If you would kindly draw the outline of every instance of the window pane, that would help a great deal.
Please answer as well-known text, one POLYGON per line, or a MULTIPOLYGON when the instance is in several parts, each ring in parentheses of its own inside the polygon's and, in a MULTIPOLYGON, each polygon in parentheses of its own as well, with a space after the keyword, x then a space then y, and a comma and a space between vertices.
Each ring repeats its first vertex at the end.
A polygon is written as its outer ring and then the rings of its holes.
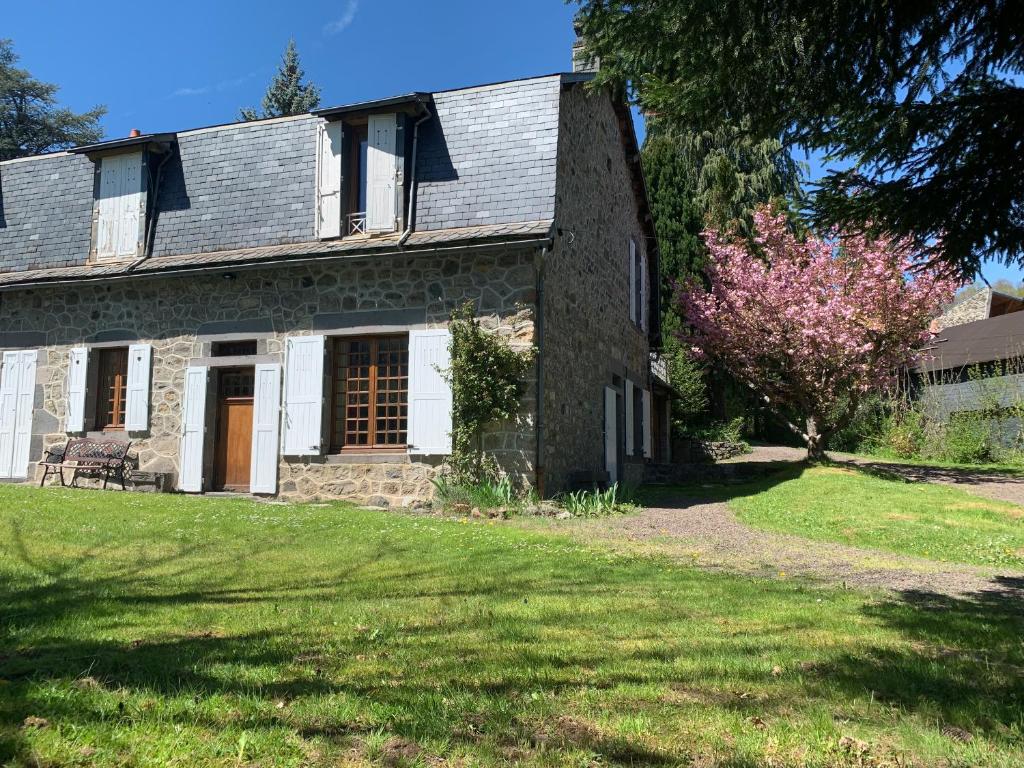
POLYGON ((334 445, 336 449, 353 446, 376 447, 393 447, 405 445, 407 437, 408 343, 407 337, 383 337, 364 339, 341 339, 335 343, 334 422, 334 445))
POLYGON ((128 352, 126 348, 100 350, 98 362, 98 388, 96 421, 95 428, 100 430, 123 429, 125 416, 128 352))

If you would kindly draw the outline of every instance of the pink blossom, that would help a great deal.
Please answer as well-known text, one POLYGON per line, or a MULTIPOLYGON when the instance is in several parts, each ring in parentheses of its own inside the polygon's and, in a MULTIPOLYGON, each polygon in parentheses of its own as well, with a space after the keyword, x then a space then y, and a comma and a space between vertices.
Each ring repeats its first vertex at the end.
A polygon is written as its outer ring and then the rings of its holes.
POLYGON ((812 236, 801 242, 788 228, 784 216, 763 208, 755 213, 757 252, 711 231, 703 233, 711 255, 708 273, 710 290, 694 284, 677 294, 681 307, 694 332, 688 341, 706 357, 722 365, 753 388, 780 415, 796 413, 806 420, 805 429, 789 423, 808 443, 810 454, 817 457, 826 438, 848 419, 862 394, 887 386, 930 337, 929 324, 942 305, 950 301, 961 281, 946 271, 916 262, 910 243, 888 238, 870 239, 857 235, 828 240, 812 236))

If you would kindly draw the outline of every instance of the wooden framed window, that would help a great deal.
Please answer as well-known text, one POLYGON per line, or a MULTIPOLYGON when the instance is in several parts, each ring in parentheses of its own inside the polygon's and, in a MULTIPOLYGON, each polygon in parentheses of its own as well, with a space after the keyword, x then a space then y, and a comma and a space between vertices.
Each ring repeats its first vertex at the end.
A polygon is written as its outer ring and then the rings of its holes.
POLYGON ((128 348, 101 349, 98 356, 97 387, 97 408, 95 426, 96 430, 125 430, 128 357, 128 348))
POLYGON ((407 445, 409 361, 407 335, 336 339, 334 353, 332 450, 402 449, 407 445))

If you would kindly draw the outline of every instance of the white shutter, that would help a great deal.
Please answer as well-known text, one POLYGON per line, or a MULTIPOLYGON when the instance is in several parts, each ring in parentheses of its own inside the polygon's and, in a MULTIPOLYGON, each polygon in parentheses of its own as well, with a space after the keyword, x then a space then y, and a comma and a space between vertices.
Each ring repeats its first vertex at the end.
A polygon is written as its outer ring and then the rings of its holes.
POLYGON ((87 374, 88 366, 88 351, 86 347, 72 348, 69 352, 69 365, 66 383, 67 395, 65 431, 70 433, 81 432, 85 430, 84 416, 85 412, 87 374))
POLYGON ((9 478, 13 477, 15 432, 17 417, 17 396, 21 373, 21 362, 18 352, 4 352, 0 366, 0 478, 9 478))
POLYGON ((634 386, 631 380, 627 379, 625 383, 625 398, 624 403, 625 411, 624 415, 625 419, 625 453, 627 457, 633 456, 634 452, 634 425, 633 410, 634 386))
POLYGON ((27 478, 34 406, 37 350, 4 351, 0 368, 0 478, 27 478))
POLYGON ((180 447, 179 488, 183 492, 198 493, 203 491, 203 475, 208 367, 203 366, 186 368, 182 406, 182 430, 180 447))
POLYGON ((648 325, 648 308, 649 304, 648 281, 648 266, 646 253, 642 253, 640 261, 641 272, 640 275, 641 282, 639 315, 640 325, 641 329, 646 332, 648 325))
POLYGON ((127 431, 143 432, 149 430, 150 379, 152 348, 147 344, 137 344, 129 346, 128 355, 125 427, 127 431))
POLYGON ((341 200, 343 125, 340 121, 321 123, 318 132, 318 237, 323 238, 332 238, 341 236, 341 200))
POLYGON ((121 179, 123 167, 122 157, 110 156, 100 160, 100 181, 96 241, 97 258, 113 258, 116 254, 119 214, 119 198, 122 185, 121 179))
POLYGON ((605 455, 605 468, 608 474, 609 482, 614 483, 618 482, 618 452, 617 429, 617 395, 616 390, 607 386, 604 391, 604 423, 605 455))
POLYGON ((122 187, 118 234, 117 257, 132 257, 137 255, 140 236, 140 226, 142 199, 142 152, 123 156, 124 168, 122 175, 122 187))
POLYGON ((289 456, 312 456, 321 454, 323 395, 323 373, 325 342, 325 336, 288 337, 286 345, 285 402, 284 435, 282 454, 289 456))
POLYGON ((450 366, 450 332, 445 329, 431 330, 412 330, 409 335, 409 452, 416 454, 447 455, 451 453, 452 407, 452 395, 450 387, 444 376, 450 366))
POLYGON ((250 489, 250 493, 271 494, 277 493, 278 457, 281 390, 281 367, 276 364, 260 364, 255 366, 255 376, 250 489))
POLYGON ((648 390, 643 390, 643 453, 646 458, 652 457, 652 411, 651 392, 648 390))
POLYGON ((100 189, 98 205, 97 234, 97 257, 102 258, 117 258, 135 256, 138 251, 142 210, 142 152, 123 155, 114 155, 102 158, 100 162, 100 189))
POLYGON ((368 128, 367 171, 367 228, 371 231, 393 231, 396 225, 397 127, 396 114, 370 115, 368 128))
POLYGON ((636 242, 631 238, 629 242, 629 316, 631 322, 636 322, 637 315, 635 283, 636 279, 636 242))

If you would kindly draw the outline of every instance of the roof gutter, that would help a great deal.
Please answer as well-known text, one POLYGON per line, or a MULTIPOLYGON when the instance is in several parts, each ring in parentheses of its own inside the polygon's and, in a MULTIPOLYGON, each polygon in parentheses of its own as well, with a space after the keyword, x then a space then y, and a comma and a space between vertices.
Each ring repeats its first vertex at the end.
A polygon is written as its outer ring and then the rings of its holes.
POLYGON ((417 165, 419 130, 421 124, 434 116, 428 106, 424 103, 421 107, 426 111, 417 121, 414 126, 411 160, 412 166, 410 184, 410 191, 406 215, 406 227, 398 242, 398 247, 403 247, 414 230, 414 219, 416 207, 417 185, 417 165))
POLYGON ((120 274, 78 277, 55 280, 41 280, 0 285, 0 293, 32 288, 118 281, 128 279, 153 278, 186 274, 220 273, 252 270, 270 267, 291 266, 360 259, 480 250, 521 246, 525 247, 542 245, 550 247, 553 238, 549 235, 541 238, 516 239, 465 245, 440 246, 431 248, 419 248, 412 250, 401 248, 360 253, 355 255, 338 253, 306 257, 284 257, 248 263, 226 263, 139 272, 125 272, 120 274))

